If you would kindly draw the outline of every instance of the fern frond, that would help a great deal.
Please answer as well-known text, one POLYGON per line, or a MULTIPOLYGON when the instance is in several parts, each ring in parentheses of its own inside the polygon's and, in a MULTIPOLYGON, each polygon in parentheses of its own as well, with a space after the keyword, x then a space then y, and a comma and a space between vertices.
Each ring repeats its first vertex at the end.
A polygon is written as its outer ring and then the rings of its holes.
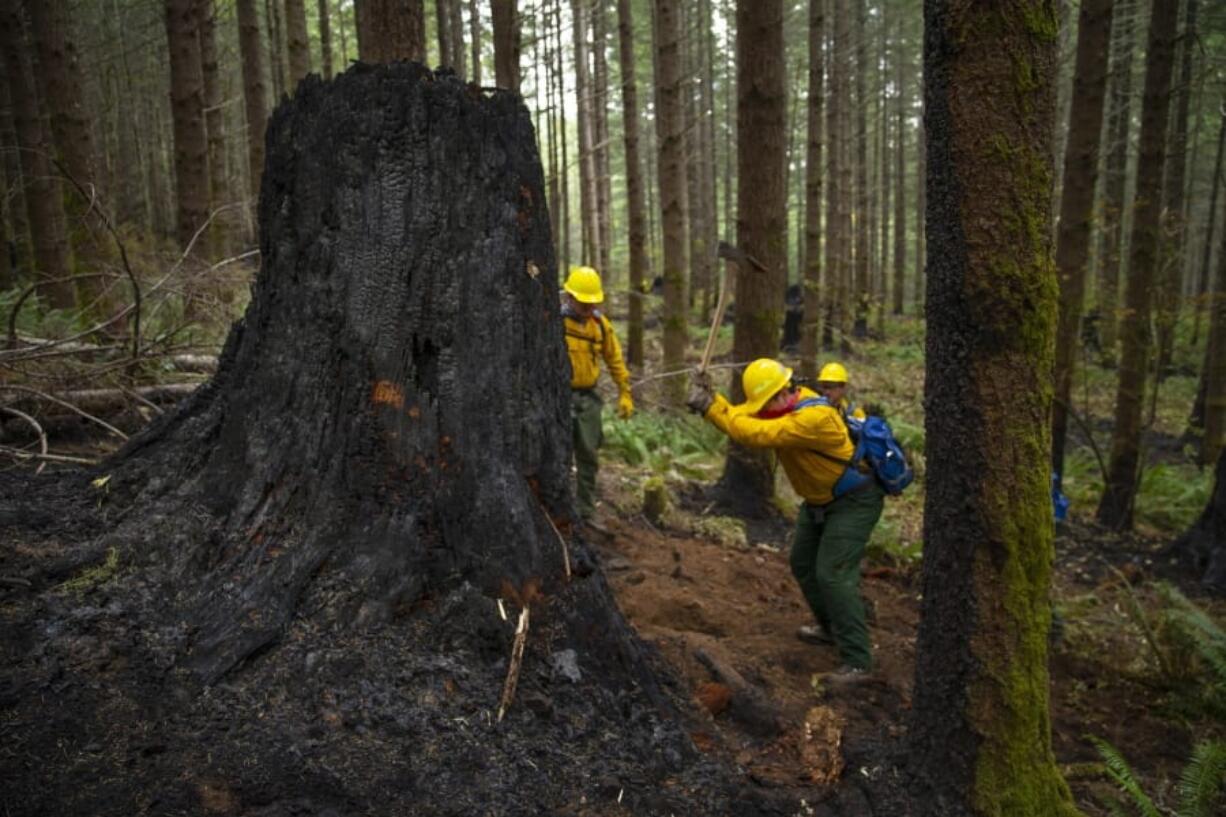
POLYGON ((1178 788, 1181 803, 1179 813, 1180 817, 1211 817, 1211 809, 1226 786, 1226 741, 1204 741, 1196 746, 1192 756, 1182 772, 1178 788))
POLYGON ((1089 740, 1093 743, 1106 765, 1108 775, 1131 800, 1143 817, 1162 817, 1154 803, 1143 790, 1132 769, 1118 749, 1105 740, 1089 736, 1089 740))

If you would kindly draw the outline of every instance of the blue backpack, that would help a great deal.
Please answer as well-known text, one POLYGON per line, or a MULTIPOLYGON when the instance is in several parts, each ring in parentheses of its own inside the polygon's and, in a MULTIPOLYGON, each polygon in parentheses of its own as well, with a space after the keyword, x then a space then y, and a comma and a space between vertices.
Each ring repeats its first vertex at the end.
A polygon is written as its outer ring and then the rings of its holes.
MULTIPOLYGON (((855 449, 849 461, 815 450, 814 453, 844 465, 847 469, 834 486, 833 495, 837 498, 863 485, 869 475, 860 472, 860 464, 865 463, 887 494, 897 496, 914 481, 914 472, 908 464, 904 452, 887 421, 879 416, 870 416, 863 420, 844 416, 855 449)), ((800 401, 794 408, 798 409, 810 406, 833 406, 824 396, 800 401)))

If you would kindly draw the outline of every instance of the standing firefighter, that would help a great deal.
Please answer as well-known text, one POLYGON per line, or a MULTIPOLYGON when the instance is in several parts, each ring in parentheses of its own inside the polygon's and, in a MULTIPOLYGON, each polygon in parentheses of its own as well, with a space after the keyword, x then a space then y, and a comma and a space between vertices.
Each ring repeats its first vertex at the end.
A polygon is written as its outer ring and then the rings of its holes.
POLYGON ((565 293, 562 308, 565 336, 571 367, 573 445, 577 474, 577 497, 581 516, 587 520, 594 512, 596 489, 596 476, 599 466, 598 449, 602 442, 601 412, 602 401, 596 389, 602 358, 619 391, 618 413, 623 419, 632 416, 634 408, 627 369, 611 322, 595 307, 604 301, 600 275, 592 267, 573 266, 564 285, 565 293))
POLYGON ((851 417, 862 420, 866 417, 865 411, 853 403, 848 396, 848 374, 846 369, 842 364, 835 362, 824 364, 818 375, 816 382, 816 390, 831 403, 835 408, 839 409, 844 418, 851 417))
POLYGON ((842 663, 834 677, 845 680, 861 679, 872 666, 871 649, 859 587, 860 564, 869 536, 883 510, 884 492, 872 474, 849 465, 856 449, 840 408, 806 388, 792 386, 792 370, 773 360, 764 358, 750 363, 742 377, 746 401, 735 407, 713 390, 708 380, 696 380, 686 404, 741 445, 774 449, 794 489, 805 500, 798 515, 790 559, 790 567, 816 620, 816 626, 802 627, 798 635, 805 640, 836 644, 842 663))

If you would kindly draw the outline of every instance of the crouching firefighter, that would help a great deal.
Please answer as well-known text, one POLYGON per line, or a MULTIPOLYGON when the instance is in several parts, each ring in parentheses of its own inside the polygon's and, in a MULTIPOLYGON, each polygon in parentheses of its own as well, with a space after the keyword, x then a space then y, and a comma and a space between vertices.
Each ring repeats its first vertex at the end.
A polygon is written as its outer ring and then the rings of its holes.
POLYGON ((571 268, 564 286, 562 309, 565 337, 571 368, 573 446, 577 476, 577 499, 581 517, 586 520, 594 513, 596 497, 596 478, 599 465, 598 450, 603 440, 601 417, 603 402, 596 389, 602 359, 619 391, 618 415, 625 420, 634 413, 629 372, 623 360, 620 347, 611 322, 596 308, 604 299, 599 273, 590 267, 576 266, 571 268))
POLYGON ((765 357, 746 366, 742 378, 746 402, 733 406, 701 375, 694 381, 686 404, 738 443, 746 446, 774 449, 794 490, 805 500, 798 515, 790 557, 790 566, 817 624, 800 628, 798 634, 803 640, 836 644, 842 664, 834 675, 850 681, 864 676, 872 667, 871 647, 860 589, 860 565, 869 537, 882 512, 885 492, 873 475, 852 464, 856 448, 841 409, 809 389, 792 385, 793 370, 765 357))

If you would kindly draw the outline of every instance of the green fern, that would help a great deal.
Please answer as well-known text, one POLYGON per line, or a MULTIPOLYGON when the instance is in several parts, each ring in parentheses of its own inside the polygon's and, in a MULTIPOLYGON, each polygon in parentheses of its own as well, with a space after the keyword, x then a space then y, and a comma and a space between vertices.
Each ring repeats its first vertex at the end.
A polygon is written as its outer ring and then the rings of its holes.
POLYGON ((1130 766, 1119 750, 1105 740, 1090 736, 1089 740, 1093 743, 1106 765, 1108 775, 1129 798, 1142 817, 1162 817, 1154 803, 1144 791, 1130 766))
POLYGON ((1191 758, 1183 770, 1178 787, 1180 799, 1179 817, 1210 817, 1214 806, 1220 801, 1223 790, 1226 786, 1226 741, 1206 741, 1197 745, 1191 758))

